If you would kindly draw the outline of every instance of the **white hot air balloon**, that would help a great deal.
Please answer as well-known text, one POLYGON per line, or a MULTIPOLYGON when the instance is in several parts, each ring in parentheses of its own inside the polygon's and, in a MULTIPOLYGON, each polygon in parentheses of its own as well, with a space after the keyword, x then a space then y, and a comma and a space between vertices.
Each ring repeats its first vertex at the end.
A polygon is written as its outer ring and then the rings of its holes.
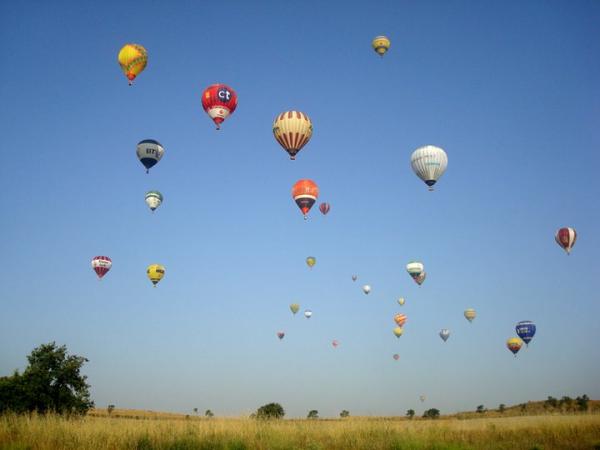
POLYGON ((311 310, 305 310, 304 315, 308 320, 312 315, 313 314, 311 310))
POLYGON ((433 186, 443 174, 447 168, 448 160, 447 155, 444 150, 438 147, 430 145, 419 148, 412 153, 411 160, 411 166, 416 175, 424 181, 429 186, 429 190, 433 191, 433 186))
POLYGON ((161 204, 163 200, 163 198, 162 194, 158 191, 150 191, 146 193, 145 197, 145 201, 148 206, 151 210, 151 211, 155 211, 161 204))
POLYGON ((442 329, 439 333, 439 335, 444 342, 446 342, 450 335, 450 331, 447 329, 442 329))
POLYGON ((369 294, 371 290, 371 289, 370 285, 364 285, 362 288, 362 289, 365 294, 369 294))
POLYGON ((423 263, 414 261, 407 263, 406 268, 407 272, 409 273, 412 278, 416 281, 420 275, 424 272, 424 267, 423 263))

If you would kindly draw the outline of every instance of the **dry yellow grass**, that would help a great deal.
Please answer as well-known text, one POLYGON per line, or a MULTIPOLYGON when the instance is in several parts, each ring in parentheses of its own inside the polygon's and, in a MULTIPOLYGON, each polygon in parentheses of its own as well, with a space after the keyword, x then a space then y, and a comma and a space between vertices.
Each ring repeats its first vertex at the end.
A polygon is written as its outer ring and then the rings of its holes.
MULTIPOLYGON (((600 449, 600 414, 491 418, 467 420, 450 419, 436 420, 405 420, 362 418, 351 418, 340 420, 296 420, 262 421, 247 419, 204 419, 188 420, 177 418, 149 420, 90 416, 80 419, 69 419, 53 416, 44 417, 6 416, 0 418, 0 448, 14 450, 92 449, 97 450, 137 449, 141 450, 160 449, 221 449, 241 450, 245 449, 276 450, 292 449, 333 450, 366 449, 379 450, 398 449, 511 449, 600 449)), ((146 419, 155 418, 149 414, 146 419)))

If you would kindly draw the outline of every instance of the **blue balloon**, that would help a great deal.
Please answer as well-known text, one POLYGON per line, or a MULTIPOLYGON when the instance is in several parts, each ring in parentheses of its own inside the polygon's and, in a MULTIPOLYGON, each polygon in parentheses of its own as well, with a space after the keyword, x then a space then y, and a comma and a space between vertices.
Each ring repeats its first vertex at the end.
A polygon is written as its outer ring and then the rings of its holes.
POLYGON ((516 332, 521 339, 528 345, 533 338, 535 334, 536 330, 536 326, 533 322, 529 321, 519 321, 516 326, 516 332))

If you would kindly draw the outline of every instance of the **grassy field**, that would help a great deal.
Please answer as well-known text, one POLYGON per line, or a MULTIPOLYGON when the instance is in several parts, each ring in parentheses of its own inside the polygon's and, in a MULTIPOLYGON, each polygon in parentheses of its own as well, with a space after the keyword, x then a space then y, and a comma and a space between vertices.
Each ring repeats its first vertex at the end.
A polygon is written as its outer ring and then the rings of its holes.
POLYGON ((296 420, 260 421, 249 419, 225 419, 167 418, 151 415, 138 415, 139 419, 93 416, 77 419, 69 419, 53 416, 0 416, 0 448, 13 450, 96 449, 167 449, 171 450, 202 449, 242 450, 247 449, 275 450, 308 449, 338 450, 361 449, 385 450, 416 449, 491 449, 529 450, 572 449, 600 449, 600 414, 527 416, 500 418, 417 420, 365 418, 352 418, 336 420, 296 420))

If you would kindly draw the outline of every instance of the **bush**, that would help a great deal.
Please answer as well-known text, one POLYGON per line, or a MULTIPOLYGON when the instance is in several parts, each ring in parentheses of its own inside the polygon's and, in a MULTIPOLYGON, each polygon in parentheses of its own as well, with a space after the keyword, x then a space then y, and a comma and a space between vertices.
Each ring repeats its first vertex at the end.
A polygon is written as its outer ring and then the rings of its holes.
POLYGON ((350 414, 349 411, 345 410, 342 410, 340 413, 340 417, 343 418, 349 417, 350 414))
POLYGON ((439 417, 440 416, 440 412, 439 410, 435 408, 431 408, 431 409, 426 410, 423 415, 424 418, 428 418, 435 419, 439 417))
POLYGON ((318 419, 318 411, 316 410, 310 410, 307 416, 307 419, 318 419))

